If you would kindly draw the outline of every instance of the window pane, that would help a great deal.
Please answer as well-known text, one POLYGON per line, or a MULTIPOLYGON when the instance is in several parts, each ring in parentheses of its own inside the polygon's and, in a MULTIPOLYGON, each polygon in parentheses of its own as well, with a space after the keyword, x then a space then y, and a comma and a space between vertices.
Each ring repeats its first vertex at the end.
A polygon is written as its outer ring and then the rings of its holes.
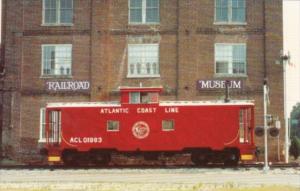
POLYGON ((130 22, 137 22, 141 23, 142 21, 142 9, 137 9, 137 8, 135 9, 131 9, 130 12, 130 22))
POLYGON ((163 120, 162 123, 162 130, 165 131, 170 131, 174 130, 174 121, 172 120, 163 120))
POLYGON ((52 74, 54 67, 55 50, 55 47, 53 46, 47 46, 43 47, 43 74, 50 75, 48 74, 52 74))
POLYGON ((61 0, 60 3, 61 1, 60 6, 61 4, 61 9, 72 9, 73 7, 72 3, 74 3, 72 1, 74 0, 61 0))
POLYGON ((152 7, 158 8, 159 6, 159 0, 146 0, 146 4, 147 8, 151 7, 154 8, 152 7))
POLYGON ((216 0, 216 21, 223 22, 227 22, 229 17, 228 16, 228 2, 229 4, 228 0, 216 0))
POLYGON ((47 9, 53 8, 54 10, 56 7, 56 0, 44 0, 44 8, 47 9))
POLYGON ((60 3, 60 23, 72 23, 73 15, 73 0, 61 0, 60 3))
POLYGON ((233 8, 232 13, 232 21, 235 22, 245 22, 245 9, 243 8, 233 8))
POLYGON ((57 7, 56 0, 45 0, 44 3, 44 23, 56 23, 57 21, 57 7))
POLYGON ((245 45, 234 45, 232 49, 233 53, 233 73, 245 73, 246 57, 246 49, 245 45))
POLYGON ((140 103, 140 93, 138 92, 131 92, 130 95, 130 103, 140 103))
POLYGON ((142 8, 142 0, 130 0, 130 8, 142 8))
POLYGON ((46 75, 71 75, 71 71, 72 53, 72 46, 68 46, 64 45, 65 46, 44 46, 43 49, 43 74, 46 75))
POLYGON ((146 13, 146 22, 157 22, 155 23, 159 22, 159 9, 157 8, 147 8, 146 13))
POLYGON ((216 73, 227 74, 229 69, 228 66, 228 62, 225 62, 217 61, 216 66, 216 73))
POLYGON ((57 19, 57 13, 56 9, 46 9, 45 12, 44 16, 46 17, 44 19, 46 20, 43 22, 48 23, 56 23, 57 19))
POLYGON ((119 121, 114 121, 111 120, 107 121, 107 131, 119 131, 120 130, 119 127, 119 121))
POLYGON ((245 22, 245 0, 232 0, 232 21, 235 22, 245 22))
POLYGON ((61 10, 61 14, 60 21, 62 23, 72 23, 73 17, 73 10, 67 9, 63 10, 61 10))
POLYGON ((159 72, 159 63, 159 49, 157 44, 142 44, 138 45, 129 45, 128 48, 128 74, 131 75, 145 75, 149 76, 160 73, 159 72))

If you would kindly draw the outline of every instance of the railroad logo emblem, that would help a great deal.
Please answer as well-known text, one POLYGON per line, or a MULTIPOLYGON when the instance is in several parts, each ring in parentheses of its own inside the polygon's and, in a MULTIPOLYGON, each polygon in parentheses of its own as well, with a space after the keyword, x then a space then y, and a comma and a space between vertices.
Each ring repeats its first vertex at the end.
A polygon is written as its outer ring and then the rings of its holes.
POLYGON ((132 132, 135 137, 139 139, 143 139, 147 137, 149 135, 150 131, 149 125, 145 122, 143 121, 139 121, 135 123, 132 128, 132 132))

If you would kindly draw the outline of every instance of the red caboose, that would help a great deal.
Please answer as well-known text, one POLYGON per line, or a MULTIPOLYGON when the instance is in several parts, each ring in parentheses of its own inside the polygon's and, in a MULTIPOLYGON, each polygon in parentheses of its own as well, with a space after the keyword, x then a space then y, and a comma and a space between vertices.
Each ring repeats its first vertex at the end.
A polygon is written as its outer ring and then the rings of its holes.
POLYGON ((49 103, 46 108, 46 130, 48 158, 48 162, 70 164, 74 163, 84 155, 99 164, 108 164, 113 153, 126 154, 141 154, 147 159, 156 159, 162 155, 169 155, 181 153, 189 153, 193 163, 202 165, 217 158, 222 160, 226 164, 236 165, 239 160, 253 160, 255 155, 254 134, 254 104, 250 102, 234 101, 227 103, 220 101, 159 101, 159 94, 163 88, 129 87, 121 87, 120 92, 121 98, 120 102, 49 103))

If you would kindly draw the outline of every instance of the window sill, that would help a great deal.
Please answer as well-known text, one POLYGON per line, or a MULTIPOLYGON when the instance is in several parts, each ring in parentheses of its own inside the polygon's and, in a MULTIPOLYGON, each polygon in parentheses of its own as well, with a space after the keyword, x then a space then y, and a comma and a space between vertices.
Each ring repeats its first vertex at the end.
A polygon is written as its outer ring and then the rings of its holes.
POLYGON ((136 26, 145 25, 160 25, 160 23, 159 22, 155 22, 143 23, 131 22, 133 23, 128 23, 129 26, 131 26, 138 25, 136 26))
POLYGON ((248 75, 246 74, 214 74, 214 77, 217 78, 222 78, 226 77, 235 78, 248 78, 248 75))
POLYGON ((46 143, 46 139, 40 139, 39 138, 38 143, 46 143))
POLYGON ((50 78, 55 79, 63 79, 64 78, 71 79, 74 77, 70 75, 43 75, 39 77, 42 79, 52 79, 50 78))
POLYGON ((160 75, 127 75, 127 78, 160 78, 160 75))
POLYGON ((237 25, 238 26, 239 25, 244 26, 248 24, 245 22, 218 22, 216 21, 212 24, 217 25, 237 25))
POLYGON ((71 27, 75 25, 73 24, 58 24, 60 23, 54 24, 55 23, 51 24, 41 24, 41 26, 48 27, 71 27))

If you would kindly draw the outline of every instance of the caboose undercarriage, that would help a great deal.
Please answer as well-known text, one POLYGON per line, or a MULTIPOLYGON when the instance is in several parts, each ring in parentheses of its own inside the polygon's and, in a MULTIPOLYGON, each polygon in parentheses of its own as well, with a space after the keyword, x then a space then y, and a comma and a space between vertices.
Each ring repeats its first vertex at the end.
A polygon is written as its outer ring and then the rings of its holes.
MULTIPOLYGON (((198 166, 204 166, 210 163, 222 163, 226 166, 236 166, 242 157, 244 157, 247 155, 241 155, 238 148, 226 148, 223 150, 212 150, 209 148, 194 148, 190 149, 185 149, 181 151, 142 151, 120 152, 116 150, 112 149, 91 149, 90 151, 80 152, 76 150, 68 149, 61 152, 57 152, 52 154, 48 153, 48 161, 52 164, 62 164, 71 166, 76 165, 87 165, 106 166, 112 164, 118 165, 118 161, 125 158, 125 160, 132 159, 140 161, 144 161, 144 163, 152 162, 156 162, 162 164, 166 164, 166 161, 171 160, 175 161, 175 165, 178 157, 185 156, 189 163, 198 166)), ((247 160, 251 160, 254 158, 251 157, 247 160)), ((141 162, 137 162, 138 165, 141 162)))

